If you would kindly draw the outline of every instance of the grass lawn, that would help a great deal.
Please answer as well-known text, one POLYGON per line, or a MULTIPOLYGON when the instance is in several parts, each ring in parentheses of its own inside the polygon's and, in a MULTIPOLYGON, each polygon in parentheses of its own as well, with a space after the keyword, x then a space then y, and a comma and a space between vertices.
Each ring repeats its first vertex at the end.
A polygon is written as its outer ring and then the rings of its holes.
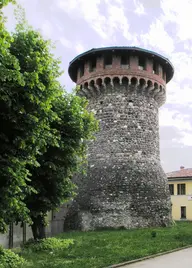
POLYGON ((75 243, 66 249, 60 249, 52 252, 48 251, 44 251, 34 252, 29 248, 22 251, 21 254, 28 262, 28 264, 24 266, 28 268, 32 267, 39 268, 45 267, 50 268, 101 268, 122 262, 132 260, 149 255, 165 251, 192 244, 192 223, 188 222, 181 223, 177 223, 176 226, 165 228, 155 228, 131 230, 112 230, 88 232, 78 232, 64 233, 56 237, 63 239, 72 239, 75 243))

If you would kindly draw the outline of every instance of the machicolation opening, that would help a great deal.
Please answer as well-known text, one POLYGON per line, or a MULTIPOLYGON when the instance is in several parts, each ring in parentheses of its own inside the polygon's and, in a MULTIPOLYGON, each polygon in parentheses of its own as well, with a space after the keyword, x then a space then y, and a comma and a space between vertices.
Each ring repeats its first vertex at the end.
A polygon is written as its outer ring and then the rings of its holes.
POLYGON ((108 77, 107 76, 104 80, 105 85, 108 86, 111 84, 111 79, 108 77))
POLYGON ((123 77, 122 80, 122 84, 126 86, 128 86, 129 80, 127 77, 123 77))
POLYGON ((148 80, 147 82, 148 88, 154 87, 153 86, 153 85, 152 81, 148 80))
POLYGON ((102 86, 102 80, 103 79, 99 78, 96 80, 96 84, 100 87, 102 86))
POLYGON ((141 78, 139 81, 140 87, 144 87, 146 84, 146 83, 145 79, 141 78))
POLYGON ((113 85, 115 86, 119 86, 120 85, 120 81, 119 77, 114 77, 113 80, 113 85))
POLYGON ((87 89, 88 87, 88 82, 84 83, 84 88, 87 89))
POLYGON ((90 87, 94 88, 95 84, 95 81, 93 80, 91 80, 89 84, 90 87))
POLYGON ((131 85, 133 86, 137 85, 137 81, 138 82, 136 77, 132 77, 131 80, 131 85))

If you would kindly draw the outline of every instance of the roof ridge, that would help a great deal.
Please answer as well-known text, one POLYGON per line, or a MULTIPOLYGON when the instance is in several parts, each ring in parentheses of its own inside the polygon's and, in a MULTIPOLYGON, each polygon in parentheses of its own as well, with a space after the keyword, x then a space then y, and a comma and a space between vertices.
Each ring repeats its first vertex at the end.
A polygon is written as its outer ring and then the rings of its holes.
POLYGON ((192 169, 192 168, 185 168, 181 169, 168 172, 166 173, 178 172, 179 171, 192 169))
POLYGON ((168 178, 172 178, 170 177, 175 178, 173 177, 177 178, 181 177, 179 178, 186 177, 192 177, 192 168, 184 168, 176 171, 168 172, 166 174, 168 178))

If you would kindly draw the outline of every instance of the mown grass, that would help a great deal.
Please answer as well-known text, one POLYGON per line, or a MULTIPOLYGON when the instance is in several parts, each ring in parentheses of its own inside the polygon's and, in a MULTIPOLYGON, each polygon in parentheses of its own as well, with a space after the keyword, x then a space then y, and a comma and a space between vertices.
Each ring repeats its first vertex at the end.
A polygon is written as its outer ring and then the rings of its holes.
POLYGON ((76 232, 64 233, 56 237, 62 239, 72 239, 74 243, 67 248, 60 249, 55 251, 43 251, 35 252, 29 248, 22 250, 21 255, 29 262, 24 267, 31 268, 33 267, 38 268, 46 267, 47 268, 101 268, 109 266, 113 264, 136 259, 142 257, 189 245, 192 245, 192 223, 188 222, 184 222, 182 223, 177 223, 175 226, 166 228, 154 228, 131 230, 109 230, 89 232, 76 232))

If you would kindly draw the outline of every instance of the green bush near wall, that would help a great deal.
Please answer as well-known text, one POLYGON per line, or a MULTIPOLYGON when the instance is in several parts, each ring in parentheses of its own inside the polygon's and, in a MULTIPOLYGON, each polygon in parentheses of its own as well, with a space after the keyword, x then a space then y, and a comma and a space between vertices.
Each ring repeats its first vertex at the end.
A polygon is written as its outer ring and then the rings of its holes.
POLYGON ((23 257, 21 257, 17 254, 7 249, 3 249, 0 245, 0 268, 18 268, 25 267, 26 262, 23 257))

